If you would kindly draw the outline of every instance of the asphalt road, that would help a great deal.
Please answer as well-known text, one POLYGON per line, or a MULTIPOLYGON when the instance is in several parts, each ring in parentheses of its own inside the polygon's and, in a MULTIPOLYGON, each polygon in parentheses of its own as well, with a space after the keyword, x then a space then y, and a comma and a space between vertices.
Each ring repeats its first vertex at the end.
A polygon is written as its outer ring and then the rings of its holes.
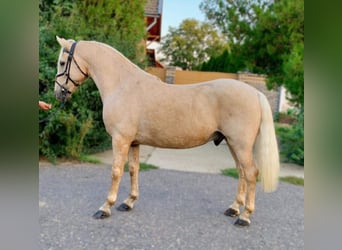
MULTIPOLYGON (((237 183, 235 179, 217 174, 195 173, 166 170, 153 170, 140 173, 140 198, 131 212, 120 212, 112 207, 112 216, 103 220, 96 220, 92 218, 93 214, 104 201, 108 191, 111 173, 109 165, 102 164, 98 165, 87 164, 65 165, 54 166, 47 164, 40 164, 39 173, 39 197, 40 249, 153 249, 221 249, 304 249, 304 188, 282 182, 275 193, 263 193, 258 183, 256 198, 256 209, 251 219, 251 225, 247 228, 240 228, 233 225, 235 219, 222 214, 234 199, 237 183)), ((121 182, 117 206, 126 198, 129 192, 129 174, 125 173, 121 182)))

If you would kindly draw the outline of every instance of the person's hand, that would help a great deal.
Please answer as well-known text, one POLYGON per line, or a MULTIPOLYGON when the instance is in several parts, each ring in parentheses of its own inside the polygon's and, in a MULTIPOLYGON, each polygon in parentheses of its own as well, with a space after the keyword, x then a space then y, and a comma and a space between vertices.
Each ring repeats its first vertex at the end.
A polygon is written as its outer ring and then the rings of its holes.
POLYGON ((47 110, 51 109, 52 105, 47 103, 43 101, 39 101, 39 108, 43 110, 47 110))

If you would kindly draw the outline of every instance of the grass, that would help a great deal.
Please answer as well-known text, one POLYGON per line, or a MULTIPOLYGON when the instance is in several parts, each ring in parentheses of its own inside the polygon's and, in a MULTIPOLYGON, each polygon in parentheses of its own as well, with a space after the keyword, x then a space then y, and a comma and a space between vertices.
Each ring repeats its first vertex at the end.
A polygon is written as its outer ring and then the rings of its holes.
POLYGON ((81 163, 83 162, 97 164, 101 164, 102 162, 98 159, 94 157, 87 155, 82 155, 77 158, 73 157, 63 157, 53 158, 49 158, 42 156, 39 157, 39 161, 44 161, 52 163, 54 165, 56 165, 60 163, 70 162, 71 163, 81 163))
MULTIPOLYGON (((101 164, 102 162, 98 159, 94 157, 92 157, 88 155, 81 155, 78 160, 82 162, 85 162, 97 164, 101 164)), ((160 168, 159 167, 149 164, 140 162, 140 171, 145 171, 152 170, 160 168)), ((127 172, 128 172, 128 162, 126 162, 124 167, 124 171, 127 172)))
POLYGON ((81 162, 85 162, 97 164, 100 164, 101 162, 100 160, 94 157, 92 157, 88 155, 81 155, 79 158, 79 159, 81 162))
MULTIPOLYGON (((140 162, 140 170, 138 171, 147 171, 152 170, 160 168, 159 167, 149 164, 140 162)), ((126 162, 124 169, 125 172, 128 172, 128 163, 126 162)))
POLYGON ((236 179, 238 179, 239 175, 238 177, 238 172, 236 168, 226 168, 228 169, 221 170, 221 172, 223 175, 232 177, 236 179))
POLYGON ((280 180, 286 182, 291 183, 295 185, 304 186, 304 180, 305 179, 296 177, 288 176, 286 177, 280 177, 280 180))
MULTIPOLYGON (((285 182, 290 183, 295 185, 304 186, 304 179, 302 178, 289 176, 287 177, 280 177, 279 180, 285 182)), ((238 179, 238 172, 236 168, 226 168, 228 169, 221 170, 221 172, 223 175, 232 177, 238 179)))

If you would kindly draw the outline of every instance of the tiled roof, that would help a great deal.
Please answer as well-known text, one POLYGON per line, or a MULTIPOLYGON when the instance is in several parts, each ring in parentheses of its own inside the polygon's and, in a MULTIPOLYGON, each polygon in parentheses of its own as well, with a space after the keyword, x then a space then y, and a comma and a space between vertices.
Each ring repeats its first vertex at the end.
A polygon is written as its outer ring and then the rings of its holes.
POLYGON ((162 12, 162 0, 148 0, 145 6, 145 16, 160 16, 162 12))

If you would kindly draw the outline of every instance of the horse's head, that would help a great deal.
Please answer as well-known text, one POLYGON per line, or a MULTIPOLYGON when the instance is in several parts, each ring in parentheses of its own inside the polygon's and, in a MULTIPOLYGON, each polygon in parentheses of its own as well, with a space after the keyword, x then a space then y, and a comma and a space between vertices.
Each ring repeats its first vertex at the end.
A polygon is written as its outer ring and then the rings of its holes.
POLYGON ((58 42, 61 46, 61 50, 59 56, 57 66, 57 73, 56 77, 54 90, 56 98, 64 102, 71 97, 71 95, 77 88, 88 76, 86 65, 81 57, 75 53, 76 42, 72 40, 66 40, 57 36, 56 38, 58 42))

